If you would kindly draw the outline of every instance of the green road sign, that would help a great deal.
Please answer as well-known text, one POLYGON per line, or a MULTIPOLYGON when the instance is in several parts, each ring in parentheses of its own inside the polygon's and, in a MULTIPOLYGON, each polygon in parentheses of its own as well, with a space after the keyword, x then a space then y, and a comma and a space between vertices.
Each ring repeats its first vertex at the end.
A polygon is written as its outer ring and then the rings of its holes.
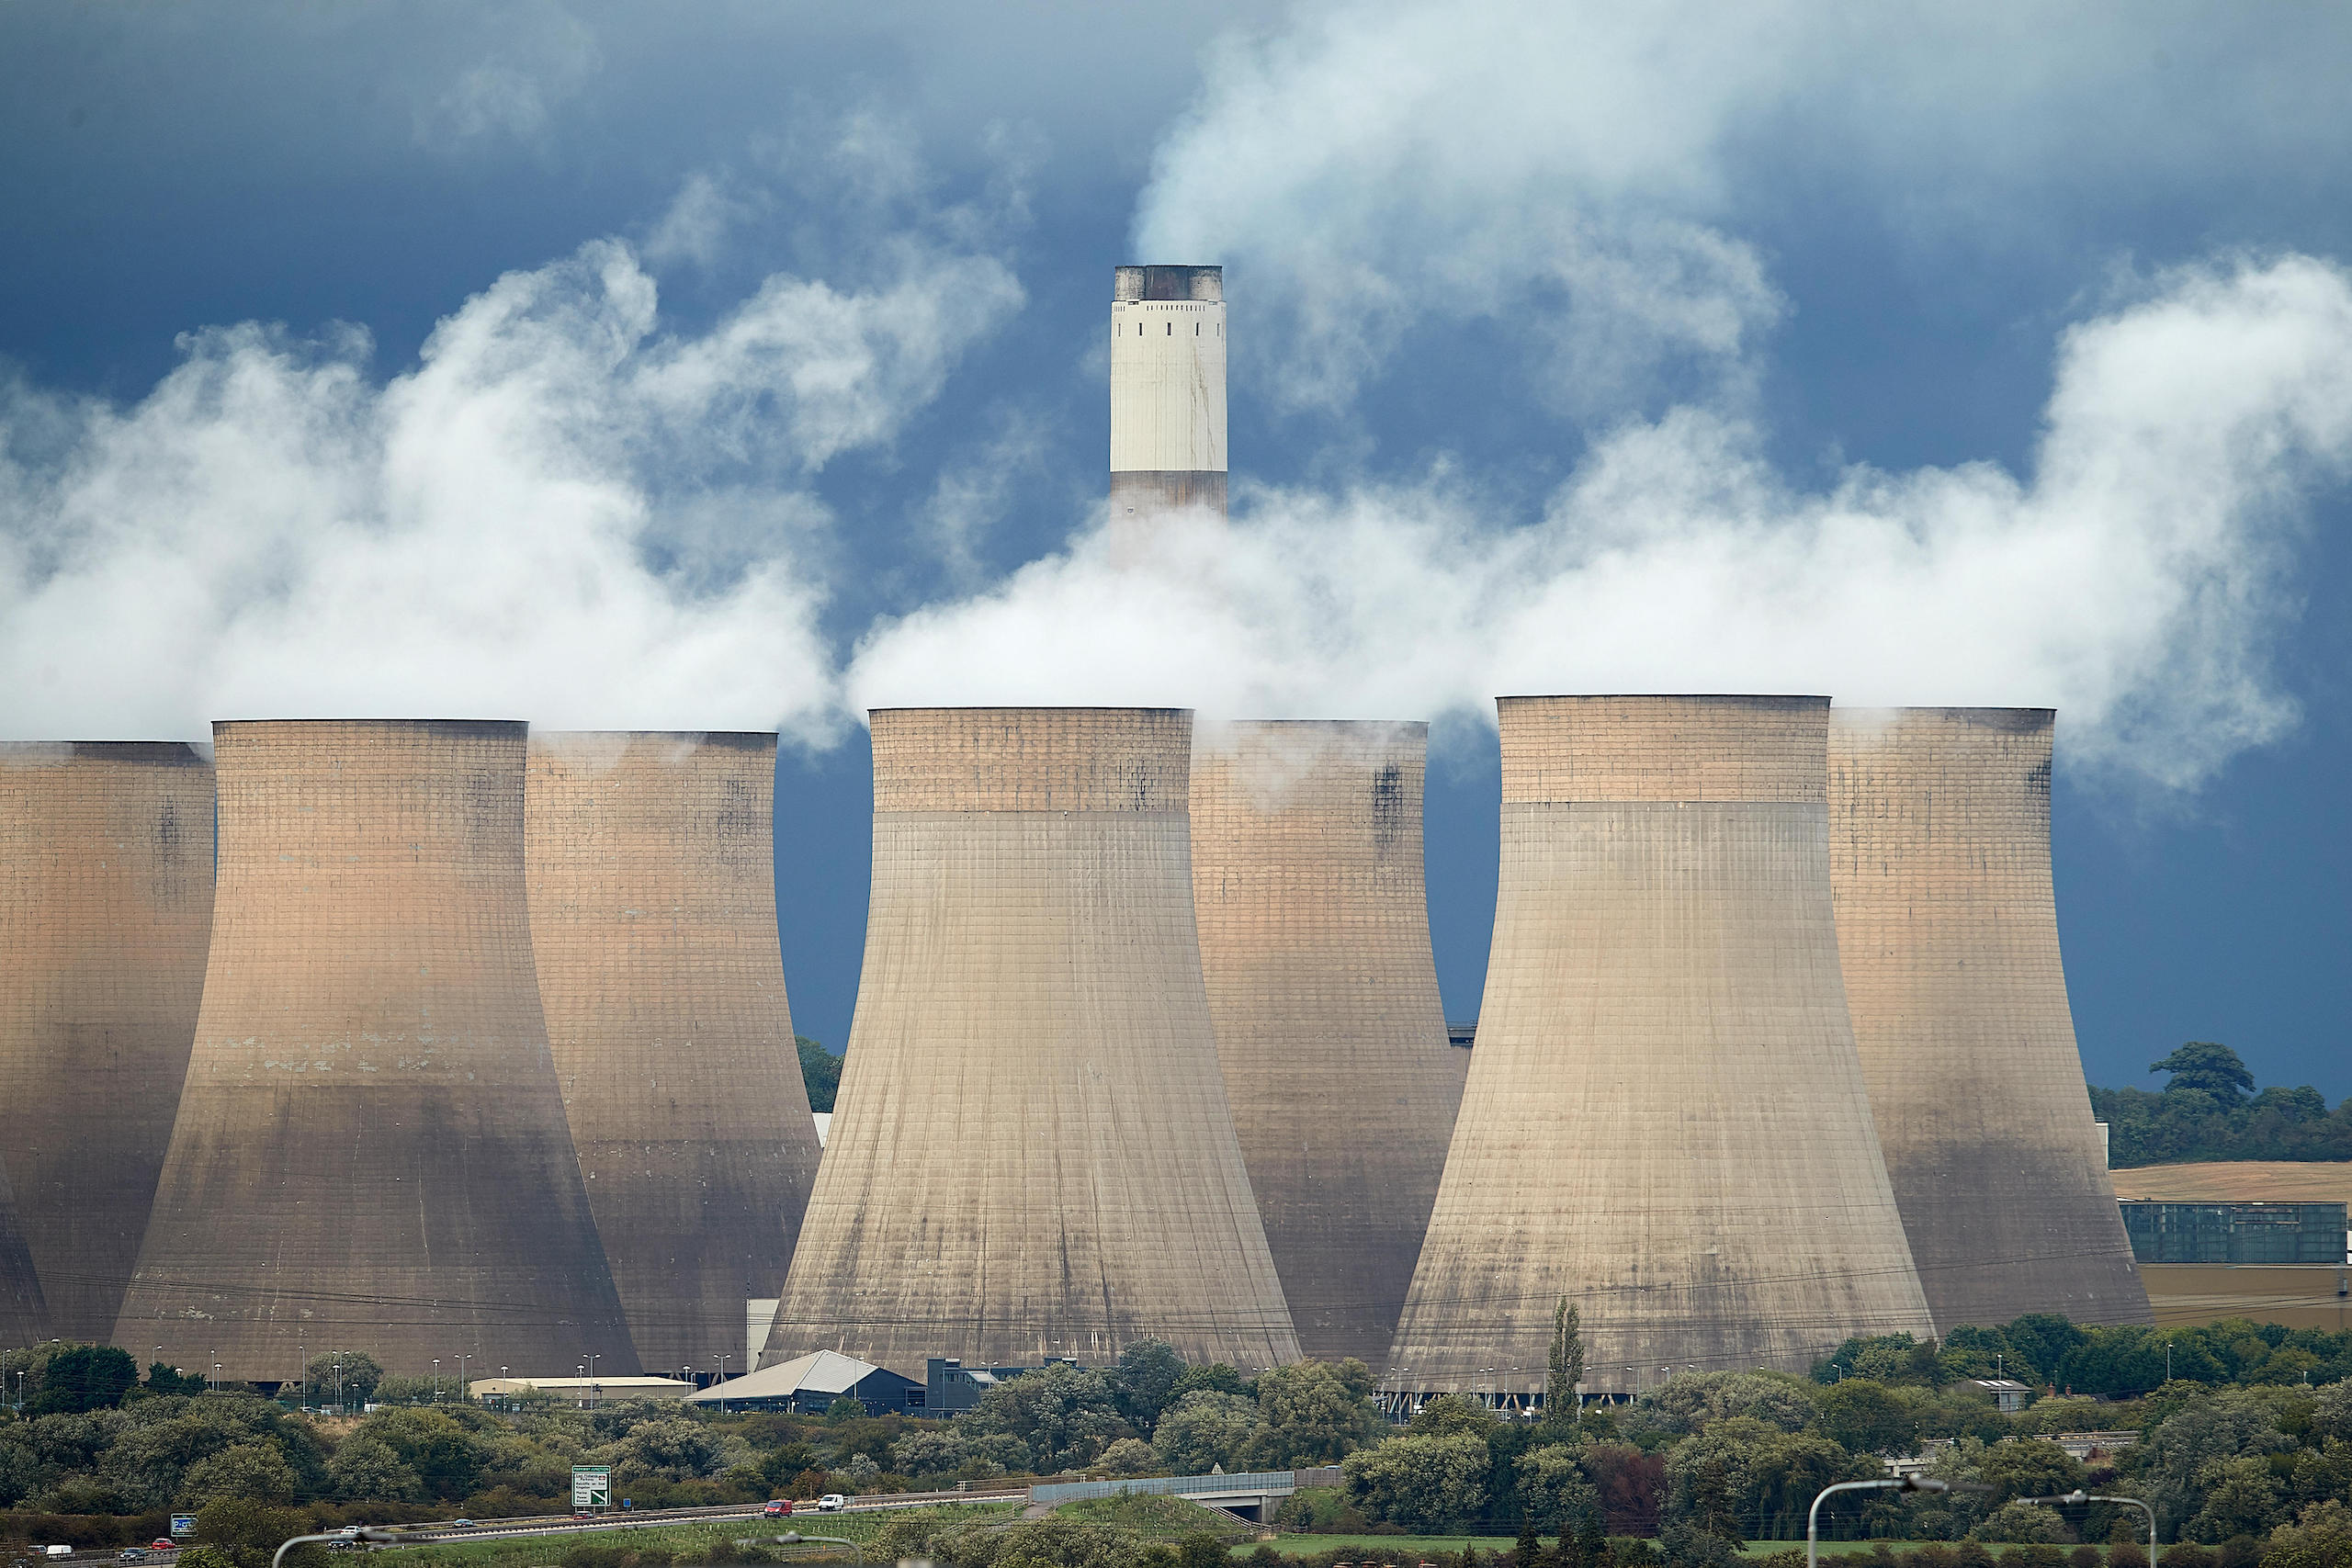
POLYGON ((611 1506, 610 1466, 573 1466, 572 1471, 572 1506, 576 1509, 611 1506))

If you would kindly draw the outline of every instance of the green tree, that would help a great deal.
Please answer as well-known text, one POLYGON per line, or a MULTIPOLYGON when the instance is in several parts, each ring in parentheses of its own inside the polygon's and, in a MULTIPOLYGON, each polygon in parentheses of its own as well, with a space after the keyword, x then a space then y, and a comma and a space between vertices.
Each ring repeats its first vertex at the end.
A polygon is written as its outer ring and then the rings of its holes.
POLYGON ((2341 1500, 2328 1499, 2305 1507, 2292 1525, 2282 1525, 2271 1531, 2263 1561, 2264 1568, 2340 1568, 2352 1562, 2352 1512, 2341 1500))
POLYGON ((1489 1457, 1485 1438, 1464 1430, 1443 1435, 1407 1434, 1348 1456, 1341 1469, 1352 1502, 1369 1517, 1419 1533, 1431 1533, 1478 1514, 1485 1506, 1489 1457))
POLYGON ((362 1430, 347 1438, 336 1448, 329 1465, 330 1486, 334 1498, 347 1502, 410 1502, 423 1499, 424 1486, 420 1477, 390 1445, 362 1430))
POLYGON ((2165 1093, 2179 1089, 2204 1091, 2224 1106, 2234 1107, 2253 1091, 2254 1076, 2234 1051, 2219 1043, 2189 1042, 2149 1066, 2149 1071, 2171 1074, 2165 1093))
POLYGON ((228 1498, 283 1506, 295 1500, 298 1480, 277 1444, 265 1439, 236 1444, 189 1466, 181 1481, 179 1503, 198 1506, 228 1498))
POLYGON ((1564 1294, 1558 1301, 1547 1359, 1546 1409, 1555 1409, 1576 1403, 1577 1386, 1584 1380, 1585 1354, 1580 1334, 1580 1314, 1564 1294))
POLYGON ((1814 1399, 1821 1433, 1848 1450, 1894 1456, 1911 1455, 1917 1444, 1918 1424, 1909 1406, 1876 1382, 1851 1378, 1817 1392, 1814 1399))
POLYGON ((312 1403, 337 1403, 355 1406, 364 1404, 374 1396, 384 1376, 384 1371, 369 1354, 356 1351, 324 1352, 310 1359, 305 1367, 305 1374, 312 1403))
POLYGON ((1179 1474, 1206 1473, 1213 1466, 1238 1468, 1242 1454, 1257 1438, 1264 1422, 1258 1404, 1240 1395, 1202 1389, 1181 1396, 1159 1421, 1153 1444, 1170 1472, 1179 1474))
POLYGON ((1566 1537, 1589 1516, 1598 1516, 1600 1497, 1581 1465, 1579 1452, 1568 1444, 1550 1444, 1531 1449, 1520 1456, 1516 1468, 1516 1499, 1523 1517, 1533 1524, 1566 1537))
POLYGON ((74 1344, 64 1347, 51 1355, 40 1370, 40 1386, 25 1405, 27 1415, 75 1414, 117 1406, 138 1381, 138 1367, 129 1353, 114 1347, 74 1344))
POLYGON ((1109 1374, 1115 1404, 1121 1416, 1136 1433, 1148 1438, 1175 1397, 1176 1385, 1188 1368, 1172 1345, 1160 1338, 1146 1338, 1131 1343, 1122 1351, 1115 1370, 1109 1374))
POLYGON ((1483 1442, 1499 1424, 1498 1418, 1483 1404, 1464 1395, 1450 1393, 1428 1399, 1410 1419, 1409 1431, 1416 1436, 1475 1435, 1483 1442))
POLYGON ((1114 1440, 1132 1434, 1119 1415, 1109 1379, 1102 1371, 1057 1363, 1007 1381, 989 1390, 974 1408, 957 1418, 957 1427, 969 1438, 1001 1432, 1022 1439, 1042 1471, 1087 1467, 1114 1440))
POLYGON ((2198 1477, 2204 1495, 2201 1507, 2182 1529, 2183 1539, 2218 1544, 2239 1536, 2263 1535, 2285 1520, 2280 1483, 2266 1457, 2250 1455, 2211 1464, 2198 1477))
POLYGON ((834 1110, 840 1077, 845 1056, 835 1056, 819 1043, 804 1036, 796 1036, 796 1044, 811 1111, 830 1113, 834 1110))
POLYGON ((1282 1469, 1333 1463, 1376 1440, 1385 1423, 1368 1398, 1350 1387, 1332 1367, 1311 1361, 1301 1361, 1270 1371, 1258 1379, 1259 1404, 1262 1424, 1243 1455, 1247 1461, 1267 1468, 1282 1469))
POLYGON ((1536 1528, 1532 1520, 1523 1518, 1514 1549, 1513 1557, 1513 1568, 1536 1568, 1542 1558, 1542 1549, 1536 1528))
POLYGON ((1978 1466, 1979 1480, 1994 1489, 1992 1501, 1998 1504, 2020 1497, 2052 1495, 2069 1492, 2086 1484, 2084 1465, 2053 1442, 2037 1438, 2021 1438, 1989 1446, 1978 1466))

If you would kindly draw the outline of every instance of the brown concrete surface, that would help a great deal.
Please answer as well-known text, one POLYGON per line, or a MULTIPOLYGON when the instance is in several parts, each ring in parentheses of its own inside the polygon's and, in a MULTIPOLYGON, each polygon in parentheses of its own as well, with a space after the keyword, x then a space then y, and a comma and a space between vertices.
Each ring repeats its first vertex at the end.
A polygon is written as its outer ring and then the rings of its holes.
POLYGON ((2108 1173, 2119 1200, 2181 1202, 2309 1201, 2352 1201, 2352 1162, 2232 1161, 2175 1164, 2113 1169, 2108 1173))
POLYGON ((1429 934, 1421 832, 1427 725, 1301 721, 1204 726, 1195 737, 1191 790, 1193 889, 1203 964, 1223 1073, 1250 1181, 1304 1354, 1320 1360, 1354 1356, 1381 1368, 1418 1255, 1460 1100, 1462 1075, 1447 1040, 1429 934))
POLYGON ((12 1188, 5 1169, 0 1168, 0 1350, 29 1347, 53 1337, 51 1315, 45 1303, 12 1188))
POLYGON ((1877 1143, 1839 974, 1829 886, 1826 698, 1755 696, 1596 696, 1501 699, 1502 804, 1498 916, 1476 1047, 1442 1181, 1383 1384, 1411 1393, 1540 1389, 1558 1298, 1579 1306, 1593 1392, 1654 1385, 1668 1369, 1804 1368, 1850 1335, 1931 1330, 1877 1143))
POLYGON ((1888 1171, 1938 1328, 2002 1324, 2028 1312, 2058 1312, 2081 1324, 2149 1323, 2149 1308, 2109 1183, 2070 1020, 2049 858, 2052 716, 2049 709, 1836 709, 1829 732, 1832 886, 1849 1005, 1888 1171))
POLYGON ((204 751, 182 742, 0 743, 0 1150, 54 1334, 100 1343, 109 1338, 147 1223, 196 1029, 213 905, 213 769, 204 751))
POLYGON ((795 1043, 779 951, 773 852, 774 733, 724 734, 533 732, 524 818, 532 943, 554 1063, 595 1220, 642 1365, 653 1369, 715 1369, 714 1351, 740 1351, 746 1298, 775 1297, 781 1286, 820 1156, 795 1043))
POLYGON ((1098 1364, 1140 1337, 1166 1337, 1189 1359, 1262 1368, 1297 1359, 1298 1347, 1254 1204, 1218 1068, 1193 920, 1187 811, 1191 720, 1181 709, 902 709, 874 712, 874 868, 864 973, 829 1143, 763 1365, 827 1348, 918 1377, 933 1354, 984 1364, 1031 1364, 1054 1354, 1098 1364))
POLYGON ((2165 1327, 2205 1324, 2233 1317, 2292 1328, 2310 1327, 2341 1334, 2352 1325, 2352 1271, 2344 1266, 2159 1264, 2140 1264, 2155 1325, 2165 1327))
POLYGON ((567 1370, 594 1352, 601 1372, 639 1371, 581 1179, 559 1092, 534 976, 524 876, 525 727, 514 722, 435 720, 217 723, 220 875, 203 1000, 187 1080, 151 1224, 114 1338, 187 1368, 220 1363, 230 1380, 284 1379, 322 1349, 366 1350, 390 1371, 416 1375, 468 1354, 472 1369, 567 1370))

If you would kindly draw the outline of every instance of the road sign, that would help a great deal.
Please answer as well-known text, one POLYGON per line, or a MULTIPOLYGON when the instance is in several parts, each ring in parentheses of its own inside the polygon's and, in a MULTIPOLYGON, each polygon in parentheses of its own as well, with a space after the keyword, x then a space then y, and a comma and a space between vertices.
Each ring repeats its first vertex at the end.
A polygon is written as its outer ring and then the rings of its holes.
POLYGON ((611 1506, 610 1466, 573 1466, 572 1471, 572 1506, 576 1509, 611 1506))
POLYGON ((191 1514, 187 1515, 175 1514, 170 1517, 169 1534, 174 1538, 194 1536, 197 1529, 197 1517, 191 1514))

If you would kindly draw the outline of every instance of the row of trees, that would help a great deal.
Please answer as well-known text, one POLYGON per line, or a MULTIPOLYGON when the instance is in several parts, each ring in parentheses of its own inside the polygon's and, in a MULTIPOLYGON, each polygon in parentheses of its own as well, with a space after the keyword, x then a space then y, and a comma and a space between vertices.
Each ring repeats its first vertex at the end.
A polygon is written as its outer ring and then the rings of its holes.
POLYGON ((2352 1161, 2352 1099, 2331 1109, 2321 1093, 2310 1086, 2256 1089, 2254 1075, 2231 1048, 2216 1043, 2192 1041, 2149 1067, 2172 1076, 2164 1090, 2090 1089, 2095 1115, 2109 1124, 2110 1161, 2119 1168, 2203 1160, 2352 1161))
POLYGON ((1374 1375, 1361 1360, 1295 1363, 1247 1381, 1228 1365, 1190 1366, 1164 1341, 1146 1340, 1129 1347, 1114 1367, 1098 1370, 1056 1365, 1003 1382, 941 1429, 911 1433, 893 1446, 892 1461, 899 1472, 924 1481, 971 1480, 1005 1474, 1091 1470, 1113 1475, 1205 1472, 1216 1465, 1231 1470, 1329 1464, 1378 1439, 1386 1425, 1372 1400, 1374 1375))
POLYGON ((2170 1382, 2246 1386, 2331 1383, 2352 1376, 2352 1333, 2284 1326, 2239 1319, 2160 1329, 2132 1325, 2077 1325, 2058 1314, 2033 1314, 1996 1327, 1960 1326, 1940 1342, 1920 1342, 1905 1334, 1849 1340, 1813 1371, 1817 1382, 1861 1375, 1883 1382, 1942 1386, 1959 1379, 2007 1376, 2077 1395, 2130 1396, 2170 1382))

